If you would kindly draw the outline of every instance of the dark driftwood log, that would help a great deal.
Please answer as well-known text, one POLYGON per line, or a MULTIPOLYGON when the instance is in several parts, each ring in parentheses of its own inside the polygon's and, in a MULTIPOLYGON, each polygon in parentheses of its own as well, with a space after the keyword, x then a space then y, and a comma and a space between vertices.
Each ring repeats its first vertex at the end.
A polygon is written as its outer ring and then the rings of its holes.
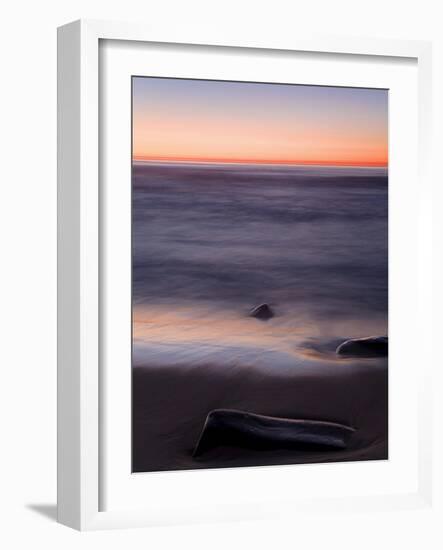
POLYGON ((221 445, 238 446, 257 449, 276 448, 291 448, 303 450, 316 448, 324 450, 329 449, 344 449, 347 445, 347 440, 355 430, 348 426, 332 422, 311 420, 300 420, 267 416, 241 411, 229 409, 219 409, 209 412, 199 439, 193 453, 195 458, 213 448, 221 445))

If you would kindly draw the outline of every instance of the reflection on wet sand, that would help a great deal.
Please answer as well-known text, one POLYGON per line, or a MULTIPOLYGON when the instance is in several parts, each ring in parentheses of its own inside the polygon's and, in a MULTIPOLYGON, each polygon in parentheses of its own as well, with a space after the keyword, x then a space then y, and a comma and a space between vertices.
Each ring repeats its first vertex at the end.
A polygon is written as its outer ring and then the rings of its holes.
POLYGON ((250 360, 255 357, 259 364, 270 360, 270 354, 279 363, 295 363, 299 365, 305 360, 318 363, 344 360, 335 354, 335 349, 344 340, 375 332, 380 329, 380 322, 377 318, 371 321, 351 320, 338 322, 332 326, 322 326, 317 322, 310 322, 294 316, 276 315, 273 319, 266 322, 260 322, 241 311, 236 314, 217 311, 210 307, 191 308, 184 306, 175 306, 172 312, 167 306, 135 306, 133 310, 133 333, 134 365, 147 364, 155 358, 159 361, 169 363, 183 362, 192 359, 200 361, 228 360, 237 363, 246 359, 250 360))

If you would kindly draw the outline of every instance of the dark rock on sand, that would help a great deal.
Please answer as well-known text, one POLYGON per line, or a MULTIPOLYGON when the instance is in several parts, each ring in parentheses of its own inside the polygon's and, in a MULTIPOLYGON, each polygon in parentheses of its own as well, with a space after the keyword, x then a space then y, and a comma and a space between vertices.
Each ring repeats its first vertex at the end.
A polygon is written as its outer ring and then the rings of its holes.
POLYGON ((274 313, 270 306, 268 304, 264 303, 254 308, 250 311, 250 316, 260 320, 266 321, 274 317, 274 313))
POLYGON ((388 356, 388 336, 380 336, 378 337, 371 337, 356 339, 351 339, 344 342, 337 347, 336 354, 344 357, 359 357, 363 358, 380 357, 384 357, 388 356))
POLYGON ((233 409, 215 409, 208 414, 202 431, 192 456, 197 457, 218 446, 237 446, 256 449, 294 449, 303 450, 312 449, 323 450, 346 449, 348 438, 356 431, 348 426, 332 422, 311 420, 301 420, 267 416, 233 409))

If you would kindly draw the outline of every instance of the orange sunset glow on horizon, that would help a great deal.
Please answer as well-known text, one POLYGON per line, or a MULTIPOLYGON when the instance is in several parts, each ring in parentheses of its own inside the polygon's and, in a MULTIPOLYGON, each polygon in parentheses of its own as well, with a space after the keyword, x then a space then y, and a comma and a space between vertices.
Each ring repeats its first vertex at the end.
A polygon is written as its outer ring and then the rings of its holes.
POLYGON ((384 167, 388 166, 388 90, 298 85, 133 77, 133 161, 146 161, 216 163, 291 164, 384 167))

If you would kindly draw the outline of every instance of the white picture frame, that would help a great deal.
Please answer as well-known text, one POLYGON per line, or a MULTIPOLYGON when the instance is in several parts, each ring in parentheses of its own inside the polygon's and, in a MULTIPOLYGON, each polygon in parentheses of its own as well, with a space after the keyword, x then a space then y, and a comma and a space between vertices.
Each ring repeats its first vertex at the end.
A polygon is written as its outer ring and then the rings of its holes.
MULTIPOLYGON (((304 52, 357 56, 385 57, 394 60, 413 59, 417 66, 418 96, 418 178, 414 178, 416 197, 420 206, 416 211, 418 257, 414 257, 418 271, 417 298, 420 334, 425 335, 432 330, 432 296, 428 288, 432 250, 431 218, 432 184, 430 176, 430 92, 431 48, 429 43, 421 42, 319 37, 303 35, 262 40, 249 33, 241 38, 222 33, 220 37, 186 36, 186 31, 169 36, 142 25, 95 21, 78 21, 59 28, 58 38, 58 186, 58 281, 58 518, 60 523, 82 530, 136 526, 143 526, 250 518, 283 517, 291 513, 297 504, 278 491, 270 499, 252 497, 247 508, 242 504, 206 502, 203 506, 186 505, 185 500, 177 506, 162 505, 140 506, 123 501, 104 511, 101 485, 104 479, 103 453, 110 450, 103 442, 103 416, 106 412, 102 383, 103 365, 100 355, 101 305, 104 295, 100 283, 103 266, 101 232, 107 228, 99 222, 103 207, 99 160, 101 148, 99 118, 100 45, 101 41, 124 41, 128 44, 153 43, 222 47, 248 55, 249 49, 282 52, 304 52)), ((418 427, 417 444, 417 476, 412 489, 393 491, 387 494, 335 495, 304 495, 303 510, 307 512, 327 510, 331 507, 345 511, 358 508, 366 511, 431 506, 432 497, 431 394, 431 372, 434 359, 430 348, 422 352, 422 362, 415 391, 418 402, 416 423, 418 427)), ((280 478, 287 476, 290 467, 274 467, 273 475, 255 468, 254 476, 263 476, 270 484, 278 469, 280 478)), ((223 472, 223 477, 239 478, 238 469, 223 472)), ((176 473, 166 473, 170 486, 179 481, 176 473)), ((157 477, 155 484, 161 487, 164 478, 157 477)))

